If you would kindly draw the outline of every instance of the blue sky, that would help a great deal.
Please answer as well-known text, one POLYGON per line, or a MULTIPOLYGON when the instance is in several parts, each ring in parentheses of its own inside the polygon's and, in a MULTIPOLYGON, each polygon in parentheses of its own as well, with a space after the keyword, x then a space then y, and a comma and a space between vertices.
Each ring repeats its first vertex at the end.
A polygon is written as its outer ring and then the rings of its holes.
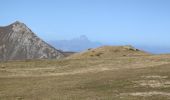
POLYGON ((0 18, 0 26, 7 25, 17 20, 25 23, 30 28, 39 36, 47 41, 52 40, 59 40, 68 39, 80 36, 80 35, 84 35, 88 36, 91 40, 95 41, 99 41, 104 43, 121 44, 144 45, 160 46, 164 46, 168 47, 170 42, 170 0, 0 0, 1 6, 0 13, 1 11, 0 18))

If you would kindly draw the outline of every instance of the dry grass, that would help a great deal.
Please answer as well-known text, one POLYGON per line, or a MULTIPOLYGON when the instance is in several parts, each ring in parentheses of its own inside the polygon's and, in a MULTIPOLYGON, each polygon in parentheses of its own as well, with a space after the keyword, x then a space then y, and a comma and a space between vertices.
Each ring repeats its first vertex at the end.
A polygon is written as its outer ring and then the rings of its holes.
POLYGON ((22 61, 0 62, 0 100, 170 100, 170 89, 169 85, 170 77, 170 55, 144 55, 142 56, 131 56, 109 57, 103 56, 103 58, 91 58, 75 59, 51 60, 44 60, 26 61, 22 61))
POLYGON ((74 54, 67 58, 70 59, 83 59, 96 58, 100 58, 98 59, 105 58, 112 58, 126 56, 126 57, 133 56, 144 56, 149 55, 149 54, 143 51, 141 51, 132 47, 133 46, 104 46, 94 49, 92 49, 79 53, 74 54))

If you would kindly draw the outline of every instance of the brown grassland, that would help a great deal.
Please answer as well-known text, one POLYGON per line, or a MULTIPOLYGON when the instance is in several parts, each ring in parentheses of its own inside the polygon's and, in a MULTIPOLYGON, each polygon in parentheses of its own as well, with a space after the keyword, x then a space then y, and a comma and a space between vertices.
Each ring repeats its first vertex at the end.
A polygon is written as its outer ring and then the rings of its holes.
POLYGON ((134 51, 123 51, 119 49, 106 51, 102 49, 101 51, 96 49, 86 52, 82 57, 82 54, 78 54, 59 60, 34 60, 16 61, 0 62, 0 100, 170 100, 170 55, 159 55, 145 54, 139 51, 135 51, 135 55, 127 55, 134 51))

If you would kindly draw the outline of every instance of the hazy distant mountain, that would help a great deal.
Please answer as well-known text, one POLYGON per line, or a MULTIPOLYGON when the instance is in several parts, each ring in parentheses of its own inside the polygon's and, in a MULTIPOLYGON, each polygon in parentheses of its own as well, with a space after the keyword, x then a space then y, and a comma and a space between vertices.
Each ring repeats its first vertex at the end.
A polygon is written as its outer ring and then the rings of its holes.
POLYGON ((0 27, 0 60, 18 60, 29 59, 33 59, 50 58, 60 58, 64 56, 59 50, 57 50, 42 40, 33 33, 26 25, 18 21, 8 26, 2 27, 0 27))
POLYGON ((94 42, 89 40, 85 35, 84 35, 80 36, 80 37, 68 40, 62 40, 50 41, 49 44, 53 45, 55 47, 64 51, 72 51, 77 52, 85 50, 91 48, 95 48, 101 46, 102 44, 98 42, 94 42))

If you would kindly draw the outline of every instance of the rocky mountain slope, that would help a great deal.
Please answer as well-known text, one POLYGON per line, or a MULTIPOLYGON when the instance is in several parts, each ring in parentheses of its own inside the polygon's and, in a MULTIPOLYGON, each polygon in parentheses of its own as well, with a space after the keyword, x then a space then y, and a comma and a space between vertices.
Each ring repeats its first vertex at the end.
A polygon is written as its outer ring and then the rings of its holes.
POLYGON ((42 40, 38 37, 24 24, 18 21, 16 21, 16 22, 8 26, 0 27, 0 61, 9 60, 15 60, 32 59, 39 59, 46 58, 50 59, 54 58, 58 59, 63 57, 64 56, 61 51, 57 50, 42 40))

